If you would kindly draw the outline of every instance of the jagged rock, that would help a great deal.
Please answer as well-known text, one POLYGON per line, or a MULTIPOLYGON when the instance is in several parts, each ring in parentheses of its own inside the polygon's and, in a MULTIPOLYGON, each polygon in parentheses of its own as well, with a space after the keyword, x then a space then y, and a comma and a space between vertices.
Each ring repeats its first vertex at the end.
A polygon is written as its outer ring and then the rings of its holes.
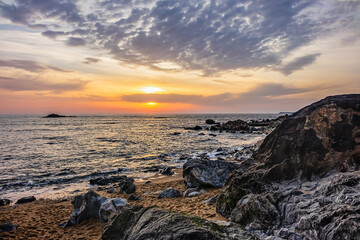
POLYGON ((218 198, 217 203, 217 212, 227 217, 231 216, 231 220, 239 223, 265 239, 277 237, 292 239, 360 239, 360 121, 360 95, 340 95, 326 98, 300 110, 287 118, 266 138, 254 156, 254 164, 249 166, 246 171, 240 168, 231 175, 218 198))
POLYGON ((100 199, 100 195, 90 190, 90 191, 84 194, 79 195, 75 196, 73 200, 71 202, 74 207, 74 210, 71 216, 66 225, 66 226, 70 226, 75 225, 87 219, 92 218, 98 219, 99 217, 99 213, 100 207, 102 202, 106 201, 108 199, 105 197, 100 199))
POLYGON ((164 166, 164 168, 160 170, 160 173, 163 175, 173 175, 174 173, 171 168, 171 167, 166 166, 165 168, 164 166))
POLYGON ((15 231, 17 229, 18 225, 16 224, 8 223, 4 223, 6 224, 0 224, 0 233, 4 232, 15 231))
POLYGON ((113 217, 123 209, 126 207, 130 207, 130 206, 126 199, 120 198, 115 198, 111 199, 107 199, 101 203, 100 209, 99 212, 99 217, 101 222, 106 222, 110 221, 113 217))
POLYGON ((21 198, 18 200, 17 200, 16 204, 21 204, 35 201, 37 199, 33 196, 28 196, 30 197, 25 197, 21 198))
POLYGON ((181 197, 181 195, 179 191, 178 190, 169 188, 170 189, 167 189, 160 193, 158 196, 159 200, 161 198, 176 198, 181 197))
POLYGON ((257 239, 251 233, 242 229, 235 224, 228 224, 228 226, 221 226, 215 223, 196 217, 187 216, 158 208, 144 208, 138 207, 131 209, 125 209, 118 215, 114 219, 109 225, 105 227, 102 237, 103 240, 111 240, 115 239, 124 240, 146 239, 173 240, 177 239, 188 240, 196 239, 201 240, 240 239, 248 240, 257 239))
POLYGON ((205 204, 215 204, 216 203, 217 195, 215 195, 210 198, 204 201, 205 204))
POLYGON ((205 123, 210 125, 215 124, 217 123, 212 119, 207 119, 205 122, 205 123))
POLYGON ((8 205, 12 202, 8 199, 0 199, 0 206, 3 206, 8 205))
POLYGON ((143 200, 141 198, 133 194, 131 194, 128 198, 128 200, 132 201, 136 201, 143 200))
POLYGON ((135 193, 136 191, 136 185, 134 183, 134 179, 130 177, 128 178, 127 178, 122 182, 119 184, 120 188, 120 189, 119 193, 123 193, 128 194, 135 193))
POLYGON ((216 161, 204 159, 192 159, 188 161, 183 165, 183 176, 185 184, 187 188, 202 188, 202 187, 206 188, 208 187, 219 188, 223 186, 226 180, 232 171, 233 171, 238 167, 233 163, 220 160, 214 160, 216 161))

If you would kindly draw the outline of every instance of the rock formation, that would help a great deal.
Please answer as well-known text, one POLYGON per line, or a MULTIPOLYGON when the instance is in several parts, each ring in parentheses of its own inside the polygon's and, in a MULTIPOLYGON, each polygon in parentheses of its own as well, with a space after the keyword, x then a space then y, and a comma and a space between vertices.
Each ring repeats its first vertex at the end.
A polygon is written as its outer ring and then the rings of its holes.
POLYGON ((360 184, 360 95, 341 95, 326 98, 302 109, 285 119, 264 141, 254 156, 253 164, 244 169, 239 169, 230 176, 217 200, 217 212, 244 226, 261 237, 273 236, 290 239, 360 239, 360 206, 359 202, 360 184))

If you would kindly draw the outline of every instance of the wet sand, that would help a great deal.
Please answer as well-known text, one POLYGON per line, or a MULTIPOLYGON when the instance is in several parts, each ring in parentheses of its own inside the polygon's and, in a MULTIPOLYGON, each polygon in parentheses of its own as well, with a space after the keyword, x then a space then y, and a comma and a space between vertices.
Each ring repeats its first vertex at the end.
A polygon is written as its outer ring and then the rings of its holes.
MULTIPOLYGON (((107 223, 102 223, 97 219, 88 220, 77 225, 65 228, 58 227, 58 224, 68 220, 73 210, 70 199, 64 199, 62 200, 38 200, 34 202, 11 206, 6 206, 0 207, 0 224, 7 223, 13 223, 19 225, 17 230, 10 232, 0 233, 0 239, 100 239, 103 229, 107 223)), ((136 181, 137 190, 136 195, 142 198, 142 201, 129 201, 130 205, 153 206, 157 206, 166 209, 197 216, 208 219, 226 220, 217 214, 216 215, 215 204, 205 204, 202 202, 219 193, 221 189, 206 189, 206 193, 196 197, 188 198, 183 197, 179 198, 173 198, 157 199, 157 194, 143 194, 149 192, 155 192, 171 188, 177 189, 183 194, 185 188, 182 176, 182 169, 177 169, 175 176, 166 177, 159 175, 146 179, 136 181), (152 183, 145 184, 149 179, 152 183)), ((128 198, 129 194, 120 194, 116 193, 119 189, 115 189, 115 193, 110 194, 105 191, 96 191, 102 196, 128 198)))

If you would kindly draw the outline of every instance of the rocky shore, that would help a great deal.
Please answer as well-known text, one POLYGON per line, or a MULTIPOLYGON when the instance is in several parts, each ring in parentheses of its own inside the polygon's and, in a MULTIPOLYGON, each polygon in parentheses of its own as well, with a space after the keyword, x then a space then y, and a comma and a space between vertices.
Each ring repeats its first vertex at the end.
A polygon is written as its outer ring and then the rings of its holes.
POLYGON ((360 95, 353 94, 328 97, 310 105, 289 116, 277 119, 254 122, 233 121, 221 124, 210 119, 206 121, 209 131, 257 131, 261 128, 274 129, 265 139, 259 147, 246 148, 240 151, 230 153, 218 148, 217 160, 211 160, 205 155, 192 159, 188 159, 181 171, 163 167, 157 178, 139 182, 125 176, 92 179, 90 183, 98 186, 88 192, 80 194, 73 199, 57 201, 39 200, 20 203, 10 207, 4 199, 0 209, 2 232, 0 238, 27 239, 164 239, 321 239, 360 239, 360 95))

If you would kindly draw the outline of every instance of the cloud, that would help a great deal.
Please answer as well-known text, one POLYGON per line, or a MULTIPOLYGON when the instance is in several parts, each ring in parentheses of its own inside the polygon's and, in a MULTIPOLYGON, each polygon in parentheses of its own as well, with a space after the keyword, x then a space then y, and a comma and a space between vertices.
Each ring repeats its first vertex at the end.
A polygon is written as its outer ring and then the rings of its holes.
POLYGON ((83 63, 86 64, 93 64, 97 63, 101 61, 101 59, 89 57, 88 57, 84 59, 83 63))
POLYGON ((59 36, 65 35, 65 32, 61 31, 49 31, 51 30, 43 32, 42 31, 42 35, 47 37, 51 39, 55 39, 59 36))
POLYGON ((311 54, 304 56, 296 58, 292 61, 288 63, 285 64, 279 68, 277 69, 285 75, 289 75, 293 73, 295 71, 303 69, 305 66, 310 65, 314 62, 315 62, 316 58, 322 54, 317 53, 315 54, 311 54))
POLYGON ((39 72, 48 70, 52 70, 62 72, 70 72, 69 70, 41 63, 35 61, 23 60, 1 60, 0 58, 0 67, 7 67, 21 69, 31 72, 39 72))
POLYGON ((15 0, 15 4, 0 3, 0 9, 2 16, 14 22, 30 26, 45 25, 47 30, 43 34, 53 39, 63 31, 69 38, 65 44, 72 46, 87 46, 105 50, 121 63, 136 65, 143 65, 160 70, 157 66, 163 63, 172 63, 184 70, 200 70, 205 76, 228 70, 269 68, 277 71, 280 64, 284 66, 283 74, 289 74, 312 63, 311 58, 300 59, 292 64, 283 65, 283 61, 295 50, 307 45, 328 33, 341 28, 359 32, 358 28, 359 1, 297 0, 280 0, 276 1, 260 0, 210 0, 187 1, 165 0, 138 0, 130 1, 106 0, 85 2, 68 0, 29 1, 15 0))
POLYGON ((55 92, 74 91, 83 89, 87 83, 86 81, 78 80, 73 80, 70 82, 56 82, 43 81, 39 79, 25 76, 20 78, 16 78, 2 77, 0 75, 0 88, 5 89, 12 91, 50 91, 55 92))
POLYGON ((310 89, 294 88, 284 86, 280 84, 261 84, 252 90, 248 92, 242 93, 226 93, 215 95, 208 96, 196 95, 168 94, 135 94, 125 95, 121 97, 121 101, 142 103, 146 102, 169 103, 184 103, 196 105, 217 106, 228 106, 230 105, 235 106, 240 104, 257 103, 265 103, 269 101, 279 101, 275 98, 282 96, 308 92, 311 91, 310 89))
POLYGON ((45 19, 55 19, 60 20, 71 23, 81 23, 83 20, 81 16, 78 8, 74 1, 66 0, 58 1, 60 0, 48 0, 44 1, 34 0, 15 0, 14 3, 16 4, 7 4, 0 0, 0 12, 2 16, 11 20, 12 22, 22 24, 32 28, 45 28, 49 25, 43 23, 45 19))
POLYGON ((67 44, 69 46, 84 46, 86 43, 84 39, 83 38, 72 37, 68 38, 66 45, 67 44))

